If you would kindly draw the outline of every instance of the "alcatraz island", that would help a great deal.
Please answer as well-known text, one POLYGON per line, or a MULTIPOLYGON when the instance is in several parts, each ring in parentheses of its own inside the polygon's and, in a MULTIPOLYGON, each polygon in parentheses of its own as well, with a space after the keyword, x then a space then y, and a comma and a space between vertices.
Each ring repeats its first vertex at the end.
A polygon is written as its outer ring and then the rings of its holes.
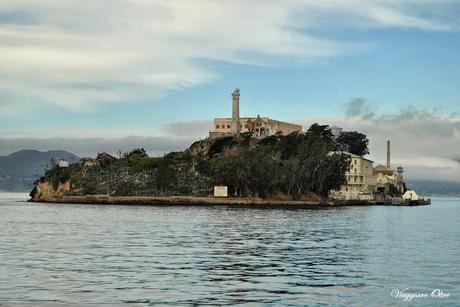
POLYGON ((403 177, 403 168, 392 169, 390 159, 390 142, 387 141, 386 165, 374 166, 372 161, 363 156, 369 154, 368 145, 369 141, 365 134, 354 131, 345 131, 338 127, 314 123, 304 132, 302 126, 263 117, 239 117, 240 90, 236 89, 232 93, 232 118, 214 118, 213 128, 206 139, 197 141, 184 151, 171 152, 161 157, 149 157, 143 148, 139 148, 115 157, 106 153, 99 153, 96 158, 83 158, 77 163, 71 164, 61 161, 49 169, 36 183, 30 195, 33 202, 176 205, 309 206, 368 205, 417 205, 430 204, 429 200, 420 199, 415 192, 407 189, 403 177))

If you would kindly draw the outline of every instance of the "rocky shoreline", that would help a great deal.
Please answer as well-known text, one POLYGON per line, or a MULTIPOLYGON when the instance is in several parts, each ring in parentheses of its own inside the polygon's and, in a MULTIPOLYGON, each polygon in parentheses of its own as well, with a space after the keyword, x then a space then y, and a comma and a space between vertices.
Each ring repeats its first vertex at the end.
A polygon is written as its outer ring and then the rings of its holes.
MULTIPOLYGON (((317 201, 274 200, 255 198, 226 198, 204 197, 182 196, 159 197, 151 196, 117 196, 95 195, 89 195, 85 196, 70 196, 31 198, 31 202, 81 204, 122 205, 144 205, 165 206, 169 205, 188 206, 237 206, 252 207, 256 206, 261 207, 265 206, 270 207, 327 207, 350 206, 370 206, 381 205, 388 206, 401 205, 405 206, 409 204, 403 203, 396 204, 389 201, 370 201, 360 200, 346 201, 332 200, 323 202, 317 201)), ((414 205, 427 205, 430 203, 419 203, 414 205)))

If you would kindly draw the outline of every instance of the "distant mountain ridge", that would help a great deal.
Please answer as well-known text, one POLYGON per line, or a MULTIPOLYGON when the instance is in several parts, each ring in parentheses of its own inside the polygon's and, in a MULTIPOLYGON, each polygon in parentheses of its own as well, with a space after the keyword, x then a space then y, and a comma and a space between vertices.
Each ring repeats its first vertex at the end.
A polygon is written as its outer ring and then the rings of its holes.
POLYGON ((439 181, 427 180, 408 180, 408 188, 413 189, 420 195, 427 196, 460 196, 460 182, 439 181))
POLYGON ((6 156, 0 156, 0 191, 16 191, 21 192, 29 191, 33 186, 34 181, 42 176, 46 167, 49 166, 51 160, 57 161, 63 159, 71 163, 78 162, 80 158, 74 154, 63 150, 52 150, 43 152, 35 150, 26 150, 28 149, 18 151, 6 156))

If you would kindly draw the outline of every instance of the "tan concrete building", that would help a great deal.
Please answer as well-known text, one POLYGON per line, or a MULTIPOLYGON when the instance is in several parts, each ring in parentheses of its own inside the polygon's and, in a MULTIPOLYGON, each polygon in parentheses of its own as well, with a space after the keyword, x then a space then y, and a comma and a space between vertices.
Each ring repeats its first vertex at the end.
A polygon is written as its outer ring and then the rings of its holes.
POLYGON ((346 172, 347 184, 342 187, 339 191, 332 191, 329 197, 340 199, 363 199, 361 200, 370 199, 381 200, 389 198, 388 194, 390 190, 390 185, 394 185, 401 191, 403 191, 404 180, 402 176, 403 171, 402 167, 398 167, 396 172, 391 168, 390 153, 390 141, 387 141, 387 157, 386 166, 380 164, 373 168, 373 161, 360 156, 345 152, 342 153, 349 155, 351 159, 350 169, 346 172))
MULTIPOLYGON (((261 138, 279 133, 283 135, 289 134, 293 132, 298 132, 302 131, 302 126, 285 122, 274 120, 267 117, 245 117, 239 118, 239 133, 251 132, 255 138, 261 138)), ((214 131, 210 133, 215 136, 224 135, 230 135, 235 133, 232 129, 233 118, 214 118, 214 131)))
POLYGON ((237 135, 241 133, 251 132, 255 138, 262 138, 279 133, 286 135, 295 132, 302 132, 302 126, 300 125, 274 120, 267 117, 260 117, 259 115, 256 117, 239 117, 239 101, 240 93, 239 89, 235 89, 232 95, 232 118, 214 118, 213 129, 210 133, 210 137, 216 137, 230 135, 237 135))
POLYGON ((373 193, 377 183, 377 181, 373 171, 373 161, 360 156, 345 152, 343 153, 350 156, 351 160, 350 168, 346 173, 347 183, 338 191, 331 192, 331 197, 341 199, 349 200, 350 199, 371 200, 375 197, 373 193))
POLYGON ((380 164, 373 168, 374 175, 376 176, 377 183, 382 185, 389 184, 395 184, 396 182, 396 178, 394 170, 388 168, 380 164))

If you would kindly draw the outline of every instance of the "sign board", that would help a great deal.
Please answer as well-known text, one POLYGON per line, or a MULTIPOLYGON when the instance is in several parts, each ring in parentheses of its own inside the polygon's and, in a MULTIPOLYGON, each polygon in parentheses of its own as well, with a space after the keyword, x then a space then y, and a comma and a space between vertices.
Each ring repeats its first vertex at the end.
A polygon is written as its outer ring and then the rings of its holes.
POLYGON ((228 197, 228 190, 227 186, 214 186, 214 197, 228 197))

